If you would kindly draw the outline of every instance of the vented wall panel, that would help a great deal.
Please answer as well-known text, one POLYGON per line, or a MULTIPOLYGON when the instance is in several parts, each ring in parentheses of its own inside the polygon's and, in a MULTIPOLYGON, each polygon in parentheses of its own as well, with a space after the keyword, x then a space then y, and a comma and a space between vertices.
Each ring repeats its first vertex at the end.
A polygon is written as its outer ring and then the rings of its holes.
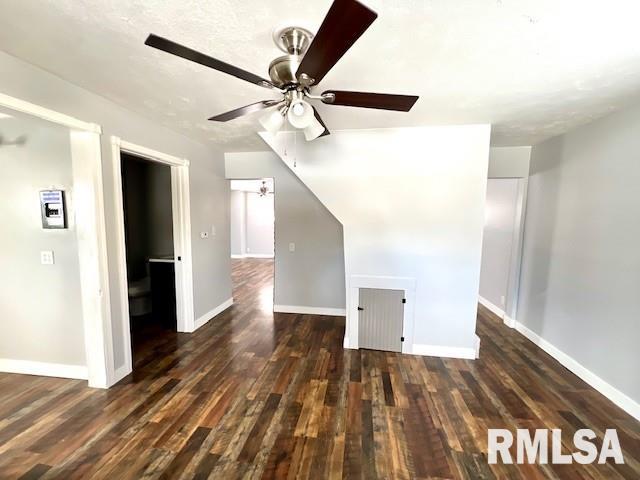
POLYGON ((359 311, 359 325, 358 332, 360 348, 389 351, 401 352, 402 348, 401 336, 402 338, 404 306, 403 301, 405 291, 399 290, 359 288, 359 305, 362 310, 359 311))

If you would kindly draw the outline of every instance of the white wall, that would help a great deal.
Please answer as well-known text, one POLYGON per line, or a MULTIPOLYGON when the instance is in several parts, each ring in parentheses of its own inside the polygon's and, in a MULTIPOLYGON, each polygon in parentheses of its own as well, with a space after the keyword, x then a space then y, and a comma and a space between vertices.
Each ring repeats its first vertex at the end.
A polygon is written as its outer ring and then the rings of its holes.
POLYGON ((638 343, 640 332, 640 200, 639 192, 640 178, 640 104, 636 105, 533 147, 529 185, 519 306, 517 320, 536 335, 540 336, 583 367, 582 376, 587 370, 602 380, 601 389, 640 418, 640 349, 638 343))
POLYGON ((1 231, 0 236, 0 329, 0 360, 42 362, 86 367, 77 239, 74 218, 74 196, 69 131, 40 120, 16 115, 12 118, 0 119, 0 135, 8 141, 24 134, 27 139, 25 146, 0 146, 0 186, 4 199, 0 204, 1 231), (39 190, 62 189, 66 193, 68 228, 63 230, 46 230, 42 228, 39 198, 39 190), (40 253, 43 249, 54 251, 54 265, 40 265, 40 253))
MULTIPOLYGON (((260 134, 344 226, 345 266, 347 282, 351 281, 354 275, 408 277, 416 281, 415 319, 405 329, 413 330, 413 339, 407 339, 405 351, 425 353, 439 351, 474 353, 476 341, 475 331, 489 147, 490 129, 488 125, 339 131, 313 142, 305 142, 301 135, 295 142, 293 133, 283 132, 276 137, 260 134)), ((347 342, 350 347, 356 345, 357 317, 356 304, 347 297, 347 342)))
POLYGON ((244 255, 246 252, 246 195, 244 191, 236 190, 231 190, 230 209, 230 231, 231 255, 238 256, 244 255))
POLYGON ((305 308, 345 310, 345 298, 343 235, 342 226, 312 193, 273 152, 225 153, 227 178, 236 179, 275 178, 275 305, 305 308), (296 247, 294 252, 289 251, 289 243, 295 243, 296 247))
POLYGON ((488 177, 491 178, 524 178, 528 177, 531 152, 532 146, 519 146, 515 147, 490 147, 488 177))
POLYGON ((245 192, 246 198, 246 254, 252 256, 274 256, 274 195, 270 194, 262 196, 254 192, 245 192))
POLYGON ((486 205, 482 252, 482 259, 480 281, 480 297, 494 305, 504 312, 507 305, 507 296, 510 272, 512 267, 511 262, 514 245, 514 240, 518 203, 518 179, 511 178, 495 179, 489 178, 487 186, 486 205))
POLYGON ((106 225, 110 283, 112 326, 114 338, 114 365, 116 369, 124 364, 123 324, 119 311, 119 291, 117 287, 116 236, 114 204, 114 177, 110 162, 111 152, 110 135, 116 135, 127 141, 172 155, 190 160, 190 179, 194 301, 195 318, 205 314, 231 297, 229 223, 229 186, 224 177, 223 153, 208 146, 200 144, 150 121, 135 113, 16 58, 0 52, 0 92, 90 122, 102 125, 103 133, 101 141, 106 214, 106 225), (211 231, 214 226, 217 234, 206 239, 200 239, 199 231, 211 231))

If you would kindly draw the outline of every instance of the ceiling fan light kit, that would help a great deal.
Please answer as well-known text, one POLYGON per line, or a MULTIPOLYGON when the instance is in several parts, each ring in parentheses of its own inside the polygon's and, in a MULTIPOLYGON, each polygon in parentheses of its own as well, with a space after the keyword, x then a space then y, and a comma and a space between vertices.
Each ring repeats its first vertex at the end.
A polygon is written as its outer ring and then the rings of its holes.
POLYGON ((284 106, 279 109, 272 111, 261 117, 259 119, 260 124, 269 132, 273 134, 277 133, 282 127, 284 123, 286 110, 284 106))
POLYGON ((268 132, 275 133, 283 126, 285 117, 292 126, 303 131, 306 140, 310 141, 330 133, 316 109, 308 100, 318 100, 327 105, 338 105, 408 112, 418 100, 416 96, 330 90, 314 96, 311 92, 340 59, 377 18, 377 14, 356 0, 335 0, 315 35, 307 28, 285 26, 274 30, 273 37, 276 46, 287 54, 274 59, 269 66, 269 80, 186 47, 164 38, 151 34, 144 44, 217 70, 262 87, 278 92, 281 98, 275 100, 265 100, 209 118, 213 121, 226 122, 244 115, 277 106, 277 109, 260 118, 259 122, 268 132))
POLYGON ((308 127, 304 128, 303 132, 306 140, 309 141, 313 140, 319 137, 323 134, 325 130, 325 126, 323 125, 314 117, 308 127))

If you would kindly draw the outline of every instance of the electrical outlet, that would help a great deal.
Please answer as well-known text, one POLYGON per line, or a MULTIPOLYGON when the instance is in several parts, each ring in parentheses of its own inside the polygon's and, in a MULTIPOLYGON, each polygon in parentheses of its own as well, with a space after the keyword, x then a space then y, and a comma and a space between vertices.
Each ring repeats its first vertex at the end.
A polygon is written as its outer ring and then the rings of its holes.
POLYGON ((504 306, 505 304, 505 296, 501 296, 501 305, 504 306))
POLYGON ((289 251, 291 252, 295 252, 296 246, 294 242, 290 242, 292 243, 289 243, 289 251))
POLYGON ((44 265, 53 265, 54 263, 54 255, 53 251, 41 251, 40 254, 41 264, 44 265))
POLYGON ((215 225, 212 225, 211 228, 211 234, 214 238, 216 235, 216 229, 215 225))

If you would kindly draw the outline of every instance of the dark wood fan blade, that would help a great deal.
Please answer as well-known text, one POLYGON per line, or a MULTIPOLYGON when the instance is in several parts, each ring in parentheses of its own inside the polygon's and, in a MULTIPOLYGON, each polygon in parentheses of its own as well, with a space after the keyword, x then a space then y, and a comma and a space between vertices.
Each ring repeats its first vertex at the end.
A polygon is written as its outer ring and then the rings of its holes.
POLYGON ((145 44, 152 47, 183 58, 222 72, 254 84, 267 88, 275 88, 271 82, 254 74, 201 53, 162 37, 150 34, 146 40, 145 44))
POLYGON ((271 107, 278 104, 283 102, 280 100, 266 100, 247 105, 242 107, 213 117, 209 118, 210 121, 224 122, 258 111, 271 107))
POLYGON ((314 109, 314 115, 316 119, 325 129, 324 131, 318 138, 328 135, 330 135, 330 132, 318 112, 316 108, 314 106, 313 111, 314 109))
POLYGON ((367 29, 377 17, 376 13, 355 0, 335 0, 331 7, 303 59, 296 73, 298 79, 303 73, 314 79, 313 85, 317 85, 328 72, 367 29))
POLYGON ((331 90, 323 92, 323 96, 330 94, 334 95, 333 100, 323 98, 323 102, 330 105, 338 105, 390 110, 408 112, 418 100, 419 96, 370 93, 364 92, 342 91, 331 90))

